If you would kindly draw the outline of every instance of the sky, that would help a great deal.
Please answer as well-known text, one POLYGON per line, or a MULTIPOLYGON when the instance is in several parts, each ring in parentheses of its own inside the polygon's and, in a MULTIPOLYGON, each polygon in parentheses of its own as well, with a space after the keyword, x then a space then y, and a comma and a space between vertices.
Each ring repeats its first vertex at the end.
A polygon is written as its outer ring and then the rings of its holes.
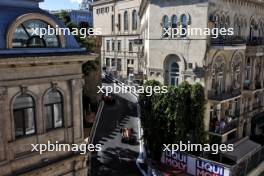
POLYGON ((40 7, 43 9, 52 10, 71 9, 78 9, 79 5, 79 2, 80 4, 81 0, 44 0, 44 2, 40 3, 40 7))

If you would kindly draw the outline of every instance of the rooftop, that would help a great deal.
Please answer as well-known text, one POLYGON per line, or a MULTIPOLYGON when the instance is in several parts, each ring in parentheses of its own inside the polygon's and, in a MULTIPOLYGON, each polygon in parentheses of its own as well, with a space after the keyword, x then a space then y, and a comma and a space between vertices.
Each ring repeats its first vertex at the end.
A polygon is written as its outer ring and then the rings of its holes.
MULTIPOLYGON (((10 53, 8 54, 14 53, 18 54, 21 53, 25 54, 26 53, 41 53, 50 52, 48 53, 57 52, 77 52, 83 51, 73 36, 69 35, 65 35, 64 37, 65 43, 65 47, 63 48, 48 48, 42 49, 30 48, 32 49, 27 48, 7 49, 7 35, 10 25, 20 17, 27 14, 32 13, 36 13, 47 17, 54 21, 60 28, 66 28, 64 24, 54 16, 38 7, 26 6, 17 6, 4 4, 7 0, 1 0, 0 5, 0 55, 3 55, 5 53, 10 53)), ((8 1, 13 2, 13 3, 17 1, 22 2, 32 2, 30 3, 39 2, 43 0, 17 0, 9 1, 11 0, 8 1)))

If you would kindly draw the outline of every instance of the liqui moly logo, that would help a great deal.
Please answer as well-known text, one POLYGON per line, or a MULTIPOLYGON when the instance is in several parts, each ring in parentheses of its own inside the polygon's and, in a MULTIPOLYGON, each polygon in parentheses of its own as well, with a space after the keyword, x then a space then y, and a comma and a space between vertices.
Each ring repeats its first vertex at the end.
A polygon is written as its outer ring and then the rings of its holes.
POLYGON ((205 161, 201 160, 197 160, 196 163, 196 176, 224 176, 224 168, 220 166, 213 163, 212 163, 205 161))
POLYGON ((183 154, 177 152, 165 151, 165 153, 164 151, 161 159, 161 162, 166 165, 172 167, 177 170, 180 170, 186 172, 187 168, 187 156, 183 154))

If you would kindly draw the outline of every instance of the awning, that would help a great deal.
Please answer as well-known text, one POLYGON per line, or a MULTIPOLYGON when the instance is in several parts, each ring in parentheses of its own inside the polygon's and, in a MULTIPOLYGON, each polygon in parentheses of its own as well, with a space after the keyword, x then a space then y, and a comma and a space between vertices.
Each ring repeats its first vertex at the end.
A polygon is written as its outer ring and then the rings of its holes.
POLYGON ((236 162, 236 163, 240 163, 242 161, 246 159, 257 152, 257 151, 261 150, 261 145, 250 140, 249 139, 248 137, 247 137, 243 139, 234 144, 234 150, 230 152, 227 152, 223 153, 223 156, 232 160, 236 162))

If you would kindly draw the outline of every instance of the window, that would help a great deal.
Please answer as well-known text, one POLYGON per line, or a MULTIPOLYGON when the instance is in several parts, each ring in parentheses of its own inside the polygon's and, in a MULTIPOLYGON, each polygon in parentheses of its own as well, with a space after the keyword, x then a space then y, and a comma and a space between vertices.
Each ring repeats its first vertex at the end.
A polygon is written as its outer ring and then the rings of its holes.
POLYGON ((171 28, 172 28, 171 32, 173 37, 175 37, 175 35, 174 34, 177 27, 177 16, 175 15, 174 14, 171 18, 171 28))
POLYGON ((131 65, 135 64, 134 63, 134 60, 132 58, 131 60, 131 65))
POLYGON ((167 15, 166 14, 163 18, 162 23, 162 28, 163 26, 162 33, 163 38, 164 37, 168 37, 168 34, 165 32, 168 30, 169 26, 169 19, 167 15))
POLYGON ((118 31, 122 30, 121 29, 121 14, 118 14, 118 31))
POLYGON ((137 30, 137 11, 135 10, 133 10, 132 15, 132 30, 137 30))
POLYGON ((118 51, 121 51, 121 42, 122 41, 118 40, 118 51))
POLYGON ((117 60, 117 71, 121 71, 122 69, 121 59, 119 57, 117 60))
POLYGON ((110 66, 115 67, 116 66, 115 59, 116 58, 112 58, 111 63, 112 65, 110 66))
POLYGON ((174 62, 171 64, 170 71, 170 85, 174 86, 178 86, 179 82, 179 67, 178 63, 174 62))
POLYGON ((44 108, 46 124, 46 129, 49 130, 57 128, 63 127, 63 100, 62 96, 60 92, 56 90, 51 90, 53 91, 48 92, 44 99, 44 108))
POLYGON ((177 28, 177 16, 175 15, 173 15, 171 19, 171 23, 173 24, 171 24, 172 28, 177 28))
POLYGON ((16 138, 17 138, 34 134, 36 133, 35 120, 35 103, 33 99, 30 95, 26 94, 24 96, 24 94, 19 96, 15 99, 13 107, 13 111, 15 126, 15 134, 16 138))
POLYGON ((112 51, 115 51, 115 41, 113 39, 112 44, 112 51))
POLYGON ((193 69, 193 63, 188 63, 188 67, 189 69, 193 69))
POLYGON ((110 49, 110 41, 109 40, 106 41, 107 43, 106 49, 109 53, 110 49))
POLYGON ((128 13, 126 10, 124 13, 124 31, 127 31, 128 29, 128 13))
POLYGON ((110 67, 110 58, 106 58, 106 66, 109 67, 110 67))
POLYGON ((54 34, 55 35, 49 35, 47 34, 41 37, 39 33, 37 34, 36 35, 35 31, 40 31, 41 28, 48 28, 49 24, 41 20, 29 20, 25 22, 24 22, 18 26, 13 35, 12 47, 15 48, 58 48, 60 45, 58 37, 54 34))
POLYGON ((133 52, 133 45, 132 41, 129 41, 129 52, 133 52))
MULTIPOLYGON (((240 86, 240 74, 241 76, 240 72, 240 69, 241 65, 240 67, 240 62, 237 62, 233 61, 232 64, 232 82, 233 80, 232 87, 235 88, 239 88, 240 86)), ((235 58, 238 59, 240 58, 235 58)))
POLYGON ((114 31, 115 25, 114 27, 115 21, 115 16, 113 14, 111 17, 111 22, 112 32, 114 32, 114 31))
POLYGON ((182 30, 181 35, 182 37, 186 37, 187 33, 187 17, 184 13, 182 16, 181 14, 181 26, 182 30))
POLYGON ((246 82, 250 82, 251 72, 251 64, 250 59, 248 56, 245 70, 245 80, 246 82))

